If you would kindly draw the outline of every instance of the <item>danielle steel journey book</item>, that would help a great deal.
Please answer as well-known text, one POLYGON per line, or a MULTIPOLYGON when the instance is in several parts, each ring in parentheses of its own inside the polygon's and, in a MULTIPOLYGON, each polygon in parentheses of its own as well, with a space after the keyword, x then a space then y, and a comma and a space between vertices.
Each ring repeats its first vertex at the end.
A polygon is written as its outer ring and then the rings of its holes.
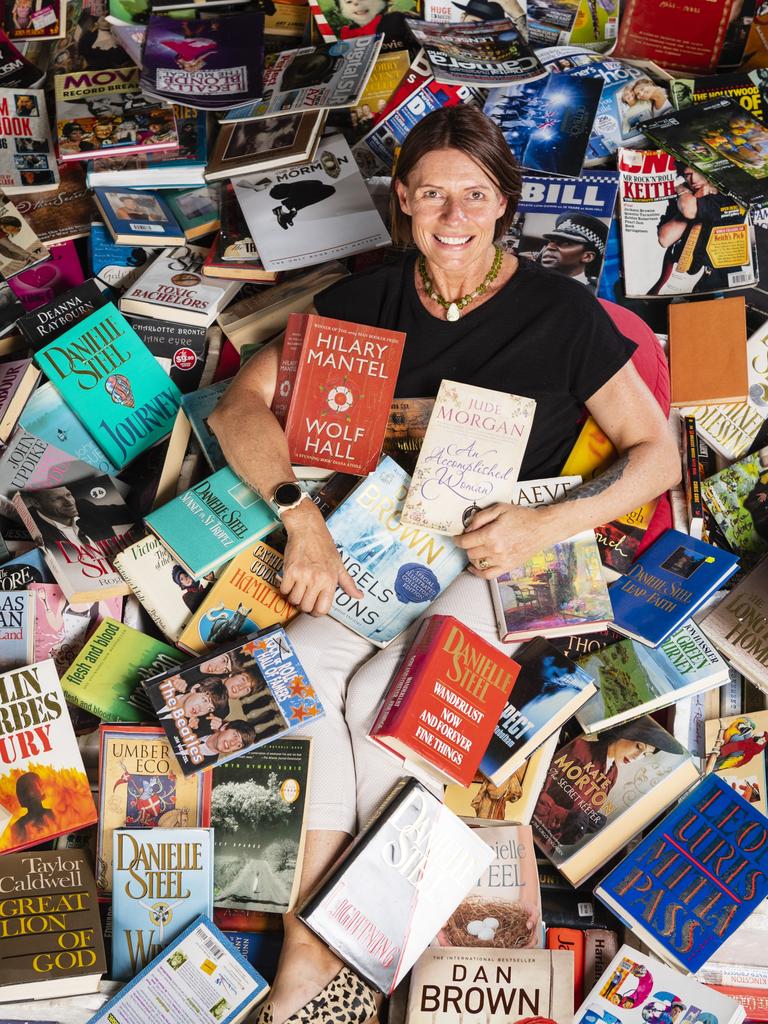
POLYGON ((113 845, 111 978, 125 980, 132 978, 160 953, 173 939, 201 914, 212 915, 213 851, 213 831, 209 828, 153 828, 149 829, 116 829, 113 834, 113 845))
POLYGON ((536 403, 531 399, 443 379, 439 389, 401 516, 403 523, 450 535, 461 534, 469 524, 475 512, 500 501, 509 501, 519 473, 532 424, 536 403))
POLYGON ((87 853, 79 849, 51 850, 39 849, 29 853, 3 854, 0 884, 5 895, 0 906, 0 1002, 37 999, 48 999, 98 992, 101 977, 107 970, 95 884, 87 853))
POLYGON ((466 566, 466 557, 462 549, 456 547, 450 538, 437 536, 429 530, 402 524, 400 514, 410 482, 410 476, 386 455, 374 472, 364 479, 327 520, 327 525, 347 570, 364 592, 364 598, 351 598, 338 588, 329 615, 379 646, 385 646, 422 613, 426 607, 466 566))
POLYGON ((275 392, 282 404, 288 394, 288 405, 284 425, 291 462, 298 465, 319 466, 350 474, 365 475, 375 470, 382 449, 389 411, 405 342, 405 334, 310 314, 291 314, 288 319, 275 392))
POLYGON ((768 823, 764 815, 716 774, 709 774, 604 878, 594 893, 652 952, 684 973, 694 973, 715 957, 720 946, 768 895, 768 823))
POLYGON ((612 628, 650 647, 656 647, 699 609, 737 570, 739 563, 737 556, 675 530, 667 530, 630 567, 625 576, 611 584, 609 590, 614 616, 612 628))
POLYGON ((96 849, 96 881, 100 894, 108 896, 112 893, 113 832, 117 829, 171 829, 207 827, 210 823, 211 772, 203 772, 188 778, 178 774, 166 735, 160 726, 101 724, 99 739, 99 812, 96 849))
POLYGON ((725 1024, 741 1024, 746 1013, 738 1002, 691 978, 684 978, 680 973, 627 945, 622 945, 576 1013, 573 1024, 612 1024, 619 1019, 614 1012, 620 1008, 622 1024, 646 1024, 651 1013, 660 1021, 675 1019, 675 1011, 680 1021, 725 1024))
POLYGON ((715 646, 735 668, 763 691, 768 692, 768 651, 766 647, 766 616, 768 612, 768 558, 764 557, 701 621, 702 630, 715 646))
POLYGON ((520 672, 480 762, 480 771, 494 786, 500 786, 522 765, 526 758, 550 736, 594 694, 596 689, 592 677, 543 638, 539 637, 516 649, 514 661, 520 666, 520 672))
POLYGON ((505 707, 520 670, 518 664, 452 616, 434 615, 424 619, 391 684, 369 733, 371 740, 407 763, 413 763, 441 781, 470 785, 500 715, 505 707))
POLYGON ((397 788, 368 827, 361 832, 298 911, 299 918, 348 964, 386 995, 396 987, 494 858, 490 847, 413 778, 397 788))
POLYGON ((551 763, 531 821, 535 841, 538 847, 574 886, 580 885, 605 863, 635 835, 698 780, 699 773, 689 752, 650 717, 643 717, 594 736, 580 736, 557 751, 551 763))

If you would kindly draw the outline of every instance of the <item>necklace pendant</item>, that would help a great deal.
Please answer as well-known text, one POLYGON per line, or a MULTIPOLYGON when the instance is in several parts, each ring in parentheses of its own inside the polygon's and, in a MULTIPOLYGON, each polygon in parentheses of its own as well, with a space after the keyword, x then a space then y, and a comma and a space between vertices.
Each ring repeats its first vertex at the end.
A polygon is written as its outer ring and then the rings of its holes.
POLYGON ((452 322, 457 321, 460 317, 460 310, 455 302, 451 302, 448 307, 446 311, 446 320, 452 322))

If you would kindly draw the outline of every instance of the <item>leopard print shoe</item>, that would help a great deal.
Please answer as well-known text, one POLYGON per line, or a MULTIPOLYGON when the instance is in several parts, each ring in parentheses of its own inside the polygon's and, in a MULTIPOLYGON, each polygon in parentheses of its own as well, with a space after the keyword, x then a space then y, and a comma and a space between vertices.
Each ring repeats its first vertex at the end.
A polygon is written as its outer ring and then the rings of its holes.
MULTIPOLYGON (((348 967, 344 966, 321 992, 285 1021, 284 1024, 366 1024, 376 1018, 377 1012, 375 997, 376 991, 348 967)), ((261 1010, 256 1020, 256 1024, 273 1024, 272 1004, 268 1001, 261 1010)))

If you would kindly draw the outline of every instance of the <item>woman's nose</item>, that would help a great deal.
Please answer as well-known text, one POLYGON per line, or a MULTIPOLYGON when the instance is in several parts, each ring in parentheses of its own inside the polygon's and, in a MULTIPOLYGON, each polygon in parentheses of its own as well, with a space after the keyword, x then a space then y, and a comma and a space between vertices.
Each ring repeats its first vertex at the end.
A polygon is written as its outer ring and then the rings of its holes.
POLYGON ((465 214, 461 200, 448 197, 443 208, 443 219, 450 223, 454 223, 459 222, 465 219, 465 214))

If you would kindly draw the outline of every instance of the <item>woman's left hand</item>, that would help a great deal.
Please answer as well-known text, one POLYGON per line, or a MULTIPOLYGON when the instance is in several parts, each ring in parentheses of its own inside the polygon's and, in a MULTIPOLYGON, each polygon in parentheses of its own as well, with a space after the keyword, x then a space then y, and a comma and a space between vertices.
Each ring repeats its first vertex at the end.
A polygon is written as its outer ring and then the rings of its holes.
POLYGON ((554 526, 552 513, 556 506, 533 509, 520 507, 506 503, 498 503, 477 512, 463 534, 454 537, 454 543, 465 550, 470 561, 469 572, 480 578, 493 579, 504 573, 520 567, 530 558, 548 547, 558 539, 554 526), (482 560, 486 564, 486 568, 479 567, 482 560))

